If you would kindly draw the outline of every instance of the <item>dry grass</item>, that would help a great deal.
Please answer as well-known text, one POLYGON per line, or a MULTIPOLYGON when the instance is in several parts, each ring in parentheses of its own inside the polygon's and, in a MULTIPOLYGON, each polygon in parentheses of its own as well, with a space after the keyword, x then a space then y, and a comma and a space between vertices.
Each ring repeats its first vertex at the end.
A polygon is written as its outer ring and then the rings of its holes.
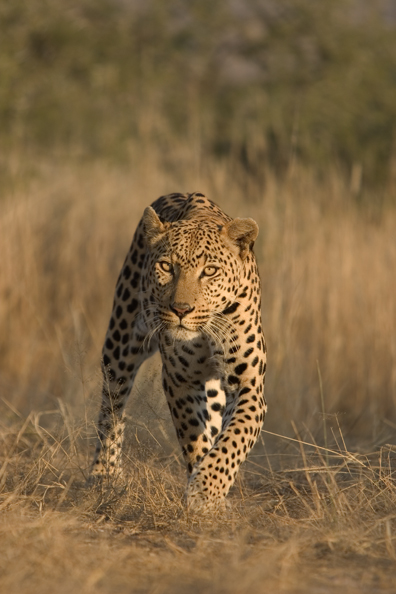
POLYGON ((392 592, 396 577, 395 448, 395 421, 396 375, 395 244, 396 212, 393 206, 359 207, 335 173, 322 185, 304 171, 292 171, 282 184, 266 175, 265 184, 257 185, 231 161, 211 166, 198 154, 182 146, 173 147, 167 168, 160 167, 155 153, 144 146, 131 154, 131 171, 100 164, 41 162, 10 156, 5 164, 8 172, 6 191, 0 205, 0 313, 1 393, 0 438, 0 590, 6 592, 115 592, 258 592, 392 592), (187 516, 182 504, 185 477, 157 378, 155 363, 141 375, 128 410, 131 426, 125 484, 86 486, 99 395, 98 363, 115 281, 135 225, 145 205, 161 194, 174 190, 205 192, 233 216, 252 216, 260 223, 260 238, 256 247, 263 284, 263 315, 270 355, 267 391, 270 409, 263 443, 255 449, 230 496, 230 509, 214 519, 187 516))
POLYGON ((181 501, 184 485, 184 472, 176 457, 148 453, 135 445, 128 450, 127 477, 124 483, 89 487, 85 482, 86 450, 86 427, 71 427, 66 411, 56 413, 58 428, 54 434, 40 427, 40 416, 34 413, 27 419, 20 418, 3 429, 0 512, 0 583, 3 592, 115 592, 225 592, 322 592, 340 588, 348 592, 391 592, 396 575, 395 455, 395 449, 387 446, 375 454, 362 456, 341 450, 329 452, 328 462, 321 449, 297 444, 295 451, 281 457, 281 461, 257 454, 250 459, 231 495, 229 509, 213 519, 187 515, 181 501))

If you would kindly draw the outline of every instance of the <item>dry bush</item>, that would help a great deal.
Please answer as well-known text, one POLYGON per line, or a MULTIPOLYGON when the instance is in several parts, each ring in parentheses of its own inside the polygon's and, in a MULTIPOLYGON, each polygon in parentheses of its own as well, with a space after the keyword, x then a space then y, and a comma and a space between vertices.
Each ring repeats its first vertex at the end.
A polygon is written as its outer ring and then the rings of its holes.
POLYGON ((394 447, 395 425, 396 352, 395 285, 396 246, 394 239, 396 212, 390 203, 377 208, 358 205, 335 172, 320 184, 307 171, 291 170, 282 184, 264 172, 260 186, 231 160, 213 165, 187 146, 175 144, 168 158, 171 168, 160 168, 161 156, 144 146, 131 151, 131 169, 111 166, 107 163, 41 162, 10 155, 6 163, 10 176, 0 207, 0 317, 1 389, 0 454, 0 587, 3 592, 156 592, 315 592, 338 587, 349 592, 393 591, 395 553, 395 518, 394 447), (262 444, 256 447, 231 494, 229 509, 213 518, 188 516, 182 502, 185 476, 157 377, 156 363, 142 372, 128 410, 130 418, 124 482, 99 486, 86 484, 93 444, 100 389, 99 356, 112 301, 113 288, 135 226, 145 206, 164 192, 203 191, 233 216, 252 216, 260 223, 260 234, 256 247, 263 285, 263 316, 269 349, 267 393, 270 407, 262 444))

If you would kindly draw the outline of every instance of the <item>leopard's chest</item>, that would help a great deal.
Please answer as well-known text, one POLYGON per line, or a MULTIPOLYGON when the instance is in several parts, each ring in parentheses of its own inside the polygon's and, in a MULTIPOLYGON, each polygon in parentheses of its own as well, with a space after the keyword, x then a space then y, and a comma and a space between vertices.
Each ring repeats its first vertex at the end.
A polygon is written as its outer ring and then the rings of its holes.
POLYGON ((168 373, 173 376, 178 383, 189 385, 196 385, 206 381, 208 377, 218 377, 224 360, 224 350, 213 343, 204 335, 199 335, 192 340, 176 341, 171 341, 169 335, 160 338, 159 345, 162 361, 168 373))

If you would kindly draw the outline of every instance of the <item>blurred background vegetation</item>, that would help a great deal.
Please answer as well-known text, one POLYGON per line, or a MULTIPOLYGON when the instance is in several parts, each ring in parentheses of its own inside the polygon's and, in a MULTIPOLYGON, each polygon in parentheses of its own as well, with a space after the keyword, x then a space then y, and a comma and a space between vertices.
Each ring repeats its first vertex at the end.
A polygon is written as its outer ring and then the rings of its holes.
POLYGON ((396 178, 396 9, 393 0, 332 0, 320 3, 310 0, 166 0, 0 0, 0 146, 2 150, 59 151, 88 158, 104 157, 120 161, 129 159, 131 143, 140 142, 155 144, 161 149, 165 167, 169 147, 177 138, 193 144, 211 158, 235 157, 259 180, 269 168, 280 176, 296 161, 323 176, 330 166, 339 170, 359 193, 362 187, 382 187, 396 178))

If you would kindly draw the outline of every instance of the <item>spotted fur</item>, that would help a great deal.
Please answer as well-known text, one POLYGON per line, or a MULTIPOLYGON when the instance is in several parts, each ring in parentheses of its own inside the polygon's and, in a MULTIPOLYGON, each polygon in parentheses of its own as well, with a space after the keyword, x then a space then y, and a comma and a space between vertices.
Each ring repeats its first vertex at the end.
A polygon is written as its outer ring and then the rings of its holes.
POLYGON ((117 474, 121 471, 121 451, 124 429, 124 408, 138 370, 143 361, 159 348, 162 358, 162 383, 188 471, 187 504, 196 508, 209 506, 221 502, 234 482, 238 469, 257 440, 265 415, 264 380, 266 365, 266 345, 261 325, 259 276, 252 248, 258 232, 257 224, 251 219, 231 219, 201 193, 188 194, 172 194, 160 198, 146 209, 137 229, 117 283, 112 314, 103 350, 104 388, 98 427, 99 438, 92 470, 94 475, 117 474))

